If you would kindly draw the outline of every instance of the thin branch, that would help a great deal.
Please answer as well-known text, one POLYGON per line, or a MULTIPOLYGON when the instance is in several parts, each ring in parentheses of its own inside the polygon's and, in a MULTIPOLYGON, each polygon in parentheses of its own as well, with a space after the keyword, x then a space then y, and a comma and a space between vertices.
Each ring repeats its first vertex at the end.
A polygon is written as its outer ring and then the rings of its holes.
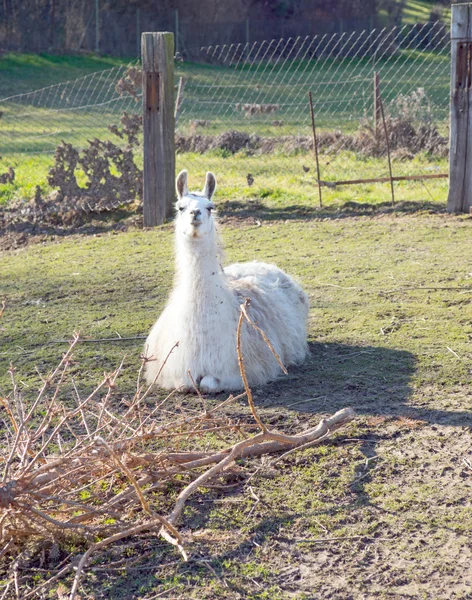
POLYGON ((60 570, 57 574, 52 577, 48 578, 45 582, 38 586, 35 586, 32 591, 23 596, 24 600, 26 600, 34 596, 37 596, 39 591, 46 588, 50 587, 50 585, 59 579, 63 577, 73 569, 72 563, 69 563, 60 570))
POLYGON ((311 119, 312 123, 313 141, 317 173, 317 178, 319 201, 319 207, 322 208, 322 193, 321 186, 320 165, 319 161, 318 148, 316 128, 314 112, 312 96, 312 92, 310 90, 309 95, 309 99, 311 119))
POLYGON ((287 375, 288 373, 280 358, 267 337, 264 331, 255 324, 249 316, 247 312, 247 308, 250 304, 250 299, 246 299, 244 303, 240 307, 240 308, 246 319, 250 323, 252 327, 260 333, 264 340, 266 344, 269 348, 276 359, 283 372, 287 375))
POLYGON ((244 303, 240 307, 241 311, 239 317, 237 329, 237 351, 239 367, 249 406, 254 419, 261 429, 262 433, 268 431, 260 419, 255 408, 252 395, 252 391, 249 385, 246 374, 244 364, 244 360, 241 349, 241 331, 244 314, 244 310, 249 304, 250 300, 246 298, 244 303))
POLYGON ((69 361, 73 349, 77 343, 79 338, 79 334, 74 334, 74 337, 67 351, 58 365, 51 375, 45 380, 44 384, 32 406, 20 427, 19 427, 12 447, 8 458, 5 465, 2 481, 5 482, 8 475, 9 469, 21 435, 27 422, 29 422, 44 394, 48 386, 54 379, 56 375, 63 365, 69 361))
POLYGON ((161 519, 155 519, 144 524, 138 525, 117 533, 96 543, 91 545, 88 549, 82 556, 78 564, 76 573, 70 595, 68 600, 74 600, 76 596, 82 573, 92 553, 100 549, 109 545, 114 542, 129 536, 136 535, 141 532, 152 528, 162 524, 161 519))

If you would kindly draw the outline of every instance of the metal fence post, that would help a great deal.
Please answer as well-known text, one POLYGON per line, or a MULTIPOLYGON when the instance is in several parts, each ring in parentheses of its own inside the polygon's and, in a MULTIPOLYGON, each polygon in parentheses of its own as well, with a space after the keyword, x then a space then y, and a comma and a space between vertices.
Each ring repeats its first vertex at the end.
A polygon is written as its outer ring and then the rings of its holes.
POLYGON ((449 190, 447 208, 448 212, 468 212, 472 206, 472 159, 471 88, 472 30, 472 3, 452 5, 451 42, 451 89, 450 122, 449 184, 449 190))
POLYGON ((95 0, 95 53, 99 55, 100 49, 100 11, 99 0, 95 0))
POLYGON ((170 216, 174 199, 175 159, 174 122, 174 34, 167 33, 143 33, 141 51, 142 55, 143 99, 143 150, 144 154, 143 175, 143 208, 144 226, 150 227, 162 224, 166 217, 170 216))
POLYGON ((179 13, 177 8, 176 8, 174 13, 175 19, 175 51, 176 53, 180 51, 180 43, 179 22, 179 13))
POLYGON ((374 127, 375 135, 378 136, 382 120, 381 109, 380 81, 379 73, 375 70, 374 74, 374 127))

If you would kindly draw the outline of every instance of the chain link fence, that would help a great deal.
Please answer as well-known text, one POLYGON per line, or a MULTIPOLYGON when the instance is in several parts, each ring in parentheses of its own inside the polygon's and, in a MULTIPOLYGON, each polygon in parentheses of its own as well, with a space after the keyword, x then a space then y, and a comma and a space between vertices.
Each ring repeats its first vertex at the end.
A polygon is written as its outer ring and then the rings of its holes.
MULTIPOLYGON (((338 181, 382 178, 389 177, 387 154, 389 149, 394 176, 436 175, 447 172, 450 65, 449 31, 441 22, 390 29, 290 38, 260 42, 204 47, 193 51, 190 60, 177 55, 175 63, 175 86, 178 106, 176 128, 177 168, 187 168, 200 182, 207 170, 213 170, 233 197, 257 196, 263 198, 299 189, 315 198, 317 181, 308 93, 312 93, 318 145, 320 178, 328 197, 338 181)), ((138 62, 0 101, 1 152, 4 157, 40 153, 52 154, 61 140, 83 148, 92 138, 116 140, 115 129, 123 113, 140 114, 141 108, 140 71, 138 62)))

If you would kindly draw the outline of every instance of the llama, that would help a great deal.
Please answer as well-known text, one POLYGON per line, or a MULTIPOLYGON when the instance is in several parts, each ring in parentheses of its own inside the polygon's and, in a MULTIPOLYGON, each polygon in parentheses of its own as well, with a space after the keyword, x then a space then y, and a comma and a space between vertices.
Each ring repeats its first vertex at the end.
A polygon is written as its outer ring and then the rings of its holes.
MULTIPOLYGON (((243 385, 239 369, 236 345, 236 333, 241 305, 245 298, 251 298, 249 312, 253 320, 264 331, 284 365, 300 364, 307 357, 306 324, 309 304, 307 295, 291 277, 275 266, 256 261, 222 267, 223 253, 212 199, 216 188, 216 177, 209 172, 202 192, 188 192, 186 170, 178 175, 176 182, 177 197, 175 227, 176 259, 176 274, 173 291, 165 308, 150 332, 145 345, 145 353, 148 358, 145 374, 148 384, 155 382, 164 389, 180 388, 184 391, 195 391, 192 378, 202 393, 241 390, 243 385)), ((282 370, 259 333, 244 321, 241 336, 241 346, 249 386, 259 386, 277 378, 282 370)))

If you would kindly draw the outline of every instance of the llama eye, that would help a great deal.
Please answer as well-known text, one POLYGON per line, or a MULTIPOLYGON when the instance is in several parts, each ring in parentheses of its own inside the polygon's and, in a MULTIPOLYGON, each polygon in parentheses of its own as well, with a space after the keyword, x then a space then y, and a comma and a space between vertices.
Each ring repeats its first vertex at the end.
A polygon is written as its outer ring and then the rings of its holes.
POLYGON ((207 207, 208 212, 211 214, 212 208, 213 207, 207 207))
POLYGON ((181 212, 183 212, 185 209, 185 207, 181 207, 183 206, 179 207, 178 206, 178 210, 181 212))

